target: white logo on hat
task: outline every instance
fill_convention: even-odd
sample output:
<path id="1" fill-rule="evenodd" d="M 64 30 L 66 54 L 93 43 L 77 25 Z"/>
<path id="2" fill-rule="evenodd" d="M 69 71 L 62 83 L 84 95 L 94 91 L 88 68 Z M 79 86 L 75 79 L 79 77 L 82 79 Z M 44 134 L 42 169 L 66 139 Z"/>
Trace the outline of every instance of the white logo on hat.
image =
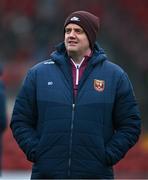
<path id="1" fill-rule="evenodd" d="M 79 21 L 81 20 L 77 17 L 73 17 L 69 20 L 74 21 Z"/>

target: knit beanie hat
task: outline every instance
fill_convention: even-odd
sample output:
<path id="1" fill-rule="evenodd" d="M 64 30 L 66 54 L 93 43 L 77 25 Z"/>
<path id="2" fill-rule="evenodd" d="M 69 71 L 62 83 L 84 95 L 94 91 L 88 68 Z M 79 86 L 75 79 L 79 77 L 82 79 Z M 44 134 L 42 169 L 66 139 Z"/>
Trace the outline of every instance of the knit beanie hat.
<path id="1" fill-rule="evenodd" d="M 97 36 L 97 34 L 99 30 L 99 17 L 96 16 L 88 12 L 84 11 L 76 11 L 69 15 L 65 21 L 64 26 L 64 30 L 65 32 L 65 28 L 69 23 L 73 23 L 78 25 L 81 26 L 86 33 L 87 36 L 90 44 L 90 47 L 93 49 Z"/>

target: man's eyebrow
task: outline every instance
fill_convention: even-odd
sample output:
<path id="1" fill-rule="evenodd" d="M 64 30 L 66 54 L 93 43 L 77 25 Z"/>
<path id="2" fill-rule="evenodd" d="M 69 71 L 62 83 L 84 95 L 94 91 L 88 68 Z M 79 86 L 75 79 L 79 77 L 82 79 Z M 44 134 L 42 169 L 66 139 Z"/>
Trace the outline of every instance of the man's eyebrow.
<path id="1" fill-rule="evenodd" d="M 67 27 L 66 26 L 65 30 L 69 30 L 73 28 Z"/>
<path id="2" fill-rule="evenodd" d="M 80 28 L 75 27 L 77 28 L 67 27 L 64 29 L 70 29 L 79 30 L 84 31 L 82 30 L 84 29 Z"/>

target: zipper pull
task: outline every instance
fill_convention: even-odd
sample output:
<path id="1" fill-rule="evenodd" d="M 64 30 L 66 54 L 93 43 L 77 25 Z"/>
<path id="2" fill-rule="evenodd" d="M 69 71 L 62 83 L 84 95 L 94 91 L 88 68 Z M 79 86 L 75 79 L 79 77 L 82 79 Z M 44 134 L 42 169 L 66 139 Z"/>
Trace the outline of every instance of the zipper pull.
<path id="1" fill-rule="evenodd" d="M 72 104 L 72 108 L 74 111 L 75 107 L 75 104 Z"/>

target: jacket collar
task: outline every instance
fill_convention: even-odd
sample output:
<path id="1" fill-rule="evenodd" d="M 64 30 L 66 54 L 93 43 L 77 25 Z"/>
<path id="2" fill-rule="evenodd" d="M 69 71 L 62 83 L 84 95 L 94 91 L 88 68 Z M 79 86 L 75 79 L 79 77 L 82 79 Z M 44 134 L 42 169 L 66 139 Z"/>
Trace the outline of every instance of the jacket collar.
<path id="1" fill-rule="evenodd" d="M 67 61 L 69 58 L 66 51 L 65 44 L 63 43 L 61 43 L 56 46 L 56 50 L 51 54 L 51 58 L 54 59 L 52 60 L 59 64 L 65 64 L 64 60 L 65 61 Z M 108 59 L 107 58 L 107 57 L 104 51 L 99 45 L 96 41 L 94 48 L 92 56 L 90 59 L 90 64 L 95 65 Z"/>

